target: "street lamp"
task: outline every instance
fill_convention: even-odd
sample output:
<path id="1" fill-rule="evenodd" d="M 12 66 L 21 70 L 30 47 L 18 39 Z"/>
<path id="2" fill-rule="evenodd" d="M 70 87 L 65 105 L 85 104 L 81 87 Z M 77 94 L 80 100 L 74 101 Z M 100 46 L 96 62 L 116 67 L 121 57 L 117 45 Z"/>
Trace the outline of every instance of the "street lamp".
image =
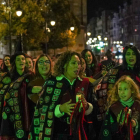
<path id="1" fill-rule="evenodd" d="M 120 44 L 122 44 L 122 41 L 120 41 Z"/>
<path id="2" fill-rule="evenodd" d="M 107 41 L 107 37 L 105 37 L 104 40 Z"/>
<path id="3" fill-rule="evenodd" d="M 91 33 L 89 32 L 86 33 L 88 34 L 86 35 L 91 36 Z"/>
<path id="4" fill-rule="evenodd" d="M 1 4 L 6 6 L 6 9 L 8 9 L 9 17 L 9 23 L 8 21 L 9 27 L 9 36 L 8 34 L 9 42 L 9 52 L 11 56 L 12 41 L 11 36 L 11 14 L 12 14 L 11 10 L 12 4 L 11 6 L 11 1 L 9 0 L 2 0 Z M 22 14 L 22 8 L 21 10 L 20 5 L 18 5 L 18 8 L 16 10 L 16 14 L 19 18 Z M 6 10 L 6 12 L 7 12 L 7 11 Z"/>
<path id="5" fill-rule="evenodd" d="M 117 44 L 119 44 L 119 41 L 117 41 Z"/>
<path id="6" fill-rule="evenodd" d="M 97 39 L 98 38 L 94 38 L 95 42 Z"/>
<path id="7" fill-rule="evenodd" d="M 92 41 L 93 42 L 95 42 L 94 38 Z"/>
<path id="8" fill-rule="evenodd" d="M 2 0 L 1 4 L 2 2 L 2 5 L 6 5 L 6 2 L 3 0 Z"/>
<path id="9" fill-rule="evenodd" d="M 53 20 L 50 22 L 51 26 L 55 26 L 55 21 Z"/>
<path id="10" fill-rule="evenodd" d="M 19 18 L 22 14 L 22 8 L 21 10 L 20 5 L 16 10 L 16 14 Z"/>
<path id="11" fill-rule="evenodd" d="M 73 30 L 75 29 L 73 25 L 71 28 L 70 26 L 70 30 L 73 31 L 75 31 Z"/>

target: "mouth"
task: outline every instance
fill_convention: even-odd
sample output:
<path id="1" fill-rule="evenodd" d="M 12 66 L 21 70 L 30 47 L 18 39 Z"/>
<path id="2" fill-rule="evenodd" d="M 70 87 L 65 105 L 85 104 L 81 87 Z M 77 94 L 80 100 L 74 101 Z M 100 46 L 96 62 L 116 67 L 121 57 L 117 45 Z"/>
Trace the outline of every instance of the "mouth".
<path id="1" fill-rule="evenodd" d="M 129 62 L 134 62 L 134 59 L 129 59 Z"/>
<path id="2" fill-rule="evenodd" d="M 121 98 L 125 98 L 127 96 L 121 96 Z"/>
<path id="3" fill-rule="evenodd" d="M 49 68 L 42 68 L 43 71 L 45 71 Z"/>
<path id="4" fill-rule="evenodd" d="M 86 62 L 91 62 L 91 59 L 90 59 Z"/>

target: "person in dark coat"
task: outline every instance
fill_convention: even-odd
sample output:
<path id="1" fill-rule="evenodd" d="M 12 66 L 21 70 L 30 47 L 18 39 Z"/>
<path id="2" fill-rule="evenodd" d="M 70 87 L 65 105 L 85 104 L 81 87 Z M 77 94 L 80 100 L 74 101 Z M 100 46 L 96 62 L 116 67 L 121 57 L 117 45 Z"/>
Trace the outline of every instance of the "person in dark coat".
<path id="1" fill-rule="evenodd" d="M 11 58 L 12 66 L 13 64 L 12 69 L 10 73 L 11 82 L 7 91 L 4 97 L 4 101 L 2 115 L 2 120 L 0 134 L 0 139 L 3 140 L 17 140 L 15 139 L 27 140 L 27 138 L 29 130 L 31 123 L 31 121 L 33 114 L 31 114 L 32 110 L 30 110 L 29 99 L 27 93 L 27 86 L 29 82 L 33 77 L 32 73 L 25 70 L 25 55 L 22 53 L 15 53 Z"/>
<path id="2" fill-rule="evenodd" d="M 123 56 L 123 61 L 122 65 L 117 66 L 111 69 L 107 74 L 98 84 L 96 88 L 96 95 L 98 102 L 98 106 L 99 110 L 97 112 L 97 121 L 96 121 L 98 126 L 96 130 L 98 135 L 102 124 L 102 122 L 103 122 L 106 110 L 107 98 L 109 95 L 108 91 L 112 89 L 115 83 L 121 76 L 126 75 L 130 76 L 137 84 L 139 87 L 140 85 L 140 67 L 139 62 L 140 58 L 139 57 L 139 53 L 136 47 L 131 45 L 124 47 Z"/>
<path id="3" fill-rule="evenodd" d="M 58 140 L 76 140 L 80 138 L 84 140 L 89 136 L 92 140 L 95 136 L 95 134 L 93 128 L 89 129 L 87 125 L 84 124 L 84 117 L 88 117 L 91 113 L 91 112 L 97 107 L 93 105 L 95 100 L 92 98 L 93 88 L 92 84 L 90 83 L 88 78 L 81 78 L 80 79 L 79 74 L 81 67 L 81 58 L 79 54 L 75 52 L 67 51 L 60 56 L 55 64 L 53 77 L 50 78 L 46 80 L 46 86 L 43 93 L 40 98 L 37 105 L 34 116 L 33 122 L 31 127 L 31 131 L 29 135 L 28 140 L 33 140 L 37 138 L 43 139 Z"/>

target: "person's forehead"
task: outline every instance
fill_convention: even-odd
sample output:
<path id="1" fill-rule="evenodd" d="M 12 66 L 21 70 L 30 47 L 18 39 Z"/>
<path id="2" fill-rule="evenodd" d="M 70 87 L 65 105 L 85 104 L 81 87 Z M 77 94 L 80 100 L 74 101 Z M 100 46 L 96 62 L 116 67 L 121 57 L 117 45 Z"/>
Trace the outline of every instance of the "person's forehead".
<path id="1" fill-rule="evenodd" d="M 71 58 L 71 60 L 76 60 L 80 61 L 79 57 L 77 55 L 73 55 Z"/>
<path id="2" fill-rule="evenodd" d="M 9 58 L 11 57 L 7 56 L 3 59 L 11 59 Z"/>
<path id="3" fill-rule="evenodd" d="M 91 55 L 91 53 L 92 52 L 88 51 L 84 54 L 87 55 Z"/>
<path id="4" fill-rule="evenodd" d="M 44 56 L 38 59 L 40 60 L 38 61 L 43 60 L 49 60 L 48 57 Z"/>
<path id="5" fill-rule="evenodd" d="M 129 86 L 129 84 L 127 82 L 123 81 L 122 80 L 119 84 L 119 86 Z"/>
<path id="6" fill-rule="evenodd" d="M 25 56 L 23 55 L 19 55 L 15 57 L 17 58 L 15 59 L 20 58 L 25 58 Z"/>
<path id="7" fill-rule="evenodd" d="M 126 52 L 135 52 L 133 50 L 129 48 Z"/>
<path id="8" fill-rule="evenodd" d="M 26 58 L 26 60 L 28 60 L 32 61 L 32 59 L 30 58 Z"/>

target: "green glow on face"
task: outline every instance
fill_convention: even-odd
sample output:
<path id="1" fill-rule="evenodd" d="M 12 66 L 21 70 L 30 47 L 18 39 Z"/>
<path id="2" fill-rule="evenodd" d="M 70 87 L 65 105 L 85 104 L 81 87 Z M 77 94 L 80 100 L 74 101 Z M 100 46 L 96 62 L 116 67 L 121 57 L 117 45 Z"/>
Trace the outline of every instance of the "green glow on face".
<path id="1" fill-rule="evenodd" d="M 136 55 L 133 50 L 129 48 L 126 53 L 125 56 L 126 61 L 127 63 L 130 67 L 134 67 L 134 66 L 136 62 Z"/>
<path id="2" fill-rule="evenodd" d="M 122 81 L 122 83 L 121 81 L 118 85 L 118 94 L 121 100 L 122 99 L 124 101 L 126 101 L 130 98 L 132 94 L 131 93 L 131 89 L 128 83 Z"/>

